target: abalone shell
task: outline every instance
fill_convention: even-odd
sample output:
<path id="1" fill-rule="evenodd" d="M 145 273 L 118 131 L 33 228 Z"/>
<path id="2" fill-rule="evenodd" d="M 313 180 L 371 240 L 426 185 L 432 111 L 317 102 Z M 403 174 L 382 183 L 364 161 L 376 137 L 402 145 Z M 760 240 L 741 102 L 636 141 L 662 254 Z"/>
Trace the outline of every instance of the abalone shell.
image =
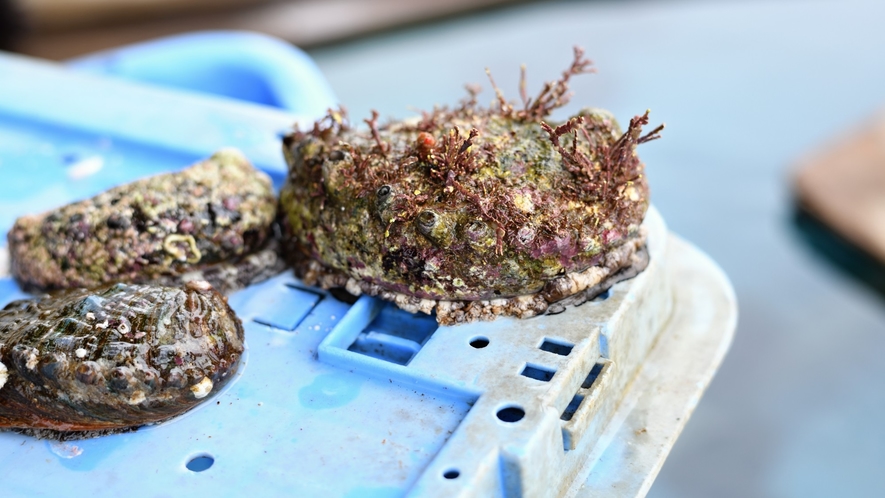
<path id="1" fill-rule="evenodd" d="M 191 282 L 182 288 L 117 283 L 92 290 L 81 289 L 62 291 L 52 295 L 12 302 L 0 312 L 0 428 L 47 429 L 58 431 L 100 431 L 115 430 L 162 421 L 192 408 L 231 379 L 244 349 L 243 326 L 223 297 L 206 282 Z"/>
<path id="2" fill-rule="evenodd" d="M 270 178 L 253 167 L 239 151 L 225 148 L 208 159 L 178 172 L 157 175 L 113 188 L 92 198 L 64 206 L 43 214 L 18 218 L 8 235 L 12 274 L 24 288 L 32 290 L 90 287 L 118 281 L 175 284 L 194 279 L 208 280 L 217 290 L 225 293 L 278 273 L 285 266 L 270 246 L 276 212 L 276 199 Z"/>

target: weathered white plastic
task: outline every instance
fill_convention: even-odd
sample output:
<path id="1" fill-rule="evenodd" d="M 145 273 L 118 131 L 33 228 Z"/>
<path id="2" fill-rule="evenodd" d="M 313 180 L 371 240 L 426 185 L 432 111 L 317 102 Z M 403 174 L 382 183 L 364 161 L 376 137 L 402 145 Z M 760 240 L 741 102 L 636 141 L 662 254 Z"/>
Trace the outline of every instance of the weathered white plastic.
<path id="1" fill-rule="evenodd" d="M 737 310 L 734 292 L 725 274 L 708 256 L 671 233 L 667 243 L 665 270 L 672 285 L 673 308 L 669 319 L 626 390 L 620 403 L 597 439 L 590 441 L 585 438 L 575 451 L 583 455 L 584 462 L 564 495 L 570 497 L 583 496 L 619 498 L 645 496 L 669 453 L 727 352 L 736 326 Z"/>
<path id="2" fill-rule="evenodd" d="M 491 322 L 439 328 L 406 367 L 397 365 L 396 380 L 436 390 L 443 388 L 476 395 L 476 403 L 408 493 L 413 496 L 465 497 L 512 496 L 556 496 L 564 493 L 585 463 L 590 445 L 580 442 L 597 440 L 671 313 L 673 301 L 668 273 L 664 271 L 667 231 L 657 211 L 651 210 L 646 220 L 651 261 L 647 269 L 636 278 L 613 287 L 605 300 L 589 303 L 557 315 L 527 320 L 502 319 Z M 319 347 L 319 358 L 339 366 L 380 375 L 371 358 L 331 346 L 340 330 L 336 328 Z M 480 335 L 490 343 L 475 354 L 465 355 L 463 347 Z M 539 349 L 545 341 L 573 346 L 566 356 Z M 554 374 L 547 381 L 521 375 L 527 366 Z M 576 395 L 585 396 L 570 420 L 562 420 L 563 413 Z M 519 421 L 502 421 L 497 413 L 506 408 L 514 409 L 504 414 L 525 412 Z M 581 387 L 597 363 L 604 367 L 589 388 Z M 341 327 L 355 329 L 342 322 Z"/>

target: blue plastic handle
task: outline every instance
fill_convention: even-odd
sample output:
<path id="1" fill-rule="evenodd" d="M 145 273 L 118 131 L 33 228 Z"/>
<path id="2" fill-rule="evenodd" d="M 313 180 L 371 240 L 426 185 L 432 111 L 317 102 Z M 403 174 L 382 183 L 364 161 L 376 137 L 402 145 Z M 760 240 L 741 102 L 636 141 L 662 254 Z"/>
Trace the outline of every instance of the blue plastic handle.
<path id="1" fill-rule="evenodd" d="M 224 31 L 211 31 L 172 36 L 97 53 L 68 61 L 69 67 L 75 70 L 224 96 L 279 108 L 303 115 L 318 116 L 325 114 L 327 103 L 337 101 L 327 81 L 310 57 L 299 49 L 279 39 L 255 33 Z"/>

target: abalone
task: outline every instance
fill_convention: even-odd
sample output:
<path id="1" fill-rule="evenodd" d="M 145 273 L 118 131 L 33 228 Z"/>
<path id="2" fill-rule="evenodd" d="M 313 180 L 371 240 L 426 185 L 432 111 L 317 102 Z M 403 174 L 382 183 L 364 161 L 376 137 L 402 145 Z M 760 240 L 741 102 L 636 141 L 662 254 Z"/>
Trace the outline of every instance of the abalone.
<path id="1" fill-rule="evenodd" d="M 243 326 L 223 297 L 206 282 L 194 281 L 181 288 L 118 283 L 90 290 L 80 289 L 61 291 L 53 295 L 11 302 L 0 313 L 0 428 L 61 431 L 67 433 L 117 430 L 162 421 L 192 408 L 231 379 L 244 349 Z"/>
<path id="2" fill-rule="evenodd" d="M 361 130 L 350 125 L 342 111 L 332 112 L 308 131 L 295 131 L 283 139 L 289 172 L 279 198 L 289 257 L 304 282 L 328 288 L 341 287 L 356 295 L 367 293 L 393 301 L 404 310 L 434 313 L 441 324 L 452 324 L 505 315 L 524 317 L 563 311 L 567 303 L 580 304 L 642 270 L 648 262 L 641 223 L 649 204 L 648 183 L 635 147 L 658 137 L 663 125 L 643 135 L 642 127 L 648 123 L 648 112 L 632 119 L 624 132 L 608 111 L 586 108 L 562 123 L 547 122 L 551 111 L 569 102 L 569 79 L 592 68 L 578 48 L 573 62 L 560 79 L 546 84 L 536 98 L 528 98 L 523 90 L 521 105 L 508 102 L 495 85 L 496 101 L 489 107 L 478 106 L 475 89 L 458 108 L 436 108 L 416 119 L 379 124 L 376 112 Z"/>
<path id="3" fill-rule="evenodd" d="M 96 286 L 114 282 L 153 282 L 172 285 L 191 280 L 207 280 L 218 290 L 226 293 L 282 271 L 284 263 L 277 255 L 272 226 L 276 215 L 276 200 L 270 178 L 250 165 L 244 156 L 234 149 L 226 149 L 182 171 L 158 175 L 113 188 L 92 198 L 71 204 L 40 215 L 19 217 L 8 235 L 11 272 L 25 290 L 42 290 Z"/>

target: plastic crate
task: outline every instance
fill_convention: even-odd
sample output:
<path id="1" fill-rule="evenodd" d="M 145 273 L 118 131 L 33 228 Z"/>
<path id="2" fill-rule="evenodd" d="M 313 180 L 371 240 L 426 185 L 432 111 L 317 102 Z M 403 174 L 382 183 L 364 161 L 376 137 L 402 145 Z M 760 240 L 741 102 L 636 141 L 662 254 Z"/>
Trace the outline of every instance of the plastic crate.
<path id="1" fill-rule="evenodd" d="M 231 295 L 230 302 L 246 328 L 247 349 L 235 378 L 203 404 L 176 419 L 125 434 L 61 443 L 0 431 L 0 479 L 5 496 L 195 496 L 264 495 L 373 497 L 402 496 L 553 496 L 583 494 L 629 496 L 644 494 L 727 348 L 736 318 L 734 299 L 726 277 L 701 253 L 668 234 L 660 216 L 652 209 L 646 220 L 652 264 L 640 276 L 614 286 L 605 296 L 557 315 L 521 320 L 508 318 L 453 327 L 438 327 L 433 318 L 405 313 L 389 304 L 364 296 L 351 306 L 324 291 L 304 286 L 289 272 Z M 95 194 L 111 186 L 149 174 L 181 168 L 225 146 L 236 146 L 279 183 L 285 171 L 278 138 L 296 122 L 308 123 L 333 103 L 331 93 L 317 71 L 293 71 L 269 86 L 291 95 L 262 103 L 303 110 L 303 114 L 232 100 L 261 94 L 215 89 L 216 96 L 155 86 L 189 86 L 160 78 L 148 85 L 106 76 L 153 51 L 136 48 L 79 61 L 80 72 L 30 59 L 0 54 L 0 230 L 7 231 L 16 216 L 40 211 Z M 285 62 L 285 52 L 266 51 L 258 41 L 258 57 L 282 58 L 276 64 L 248 63 L 258 77 Z M 22 295 L 14 281 L 0 278 L 0 305 Z M 202 35 L 154 46 L 160 51 L 207 41 Z M 210 35 L 238 43 L 255 35 Z"/>

